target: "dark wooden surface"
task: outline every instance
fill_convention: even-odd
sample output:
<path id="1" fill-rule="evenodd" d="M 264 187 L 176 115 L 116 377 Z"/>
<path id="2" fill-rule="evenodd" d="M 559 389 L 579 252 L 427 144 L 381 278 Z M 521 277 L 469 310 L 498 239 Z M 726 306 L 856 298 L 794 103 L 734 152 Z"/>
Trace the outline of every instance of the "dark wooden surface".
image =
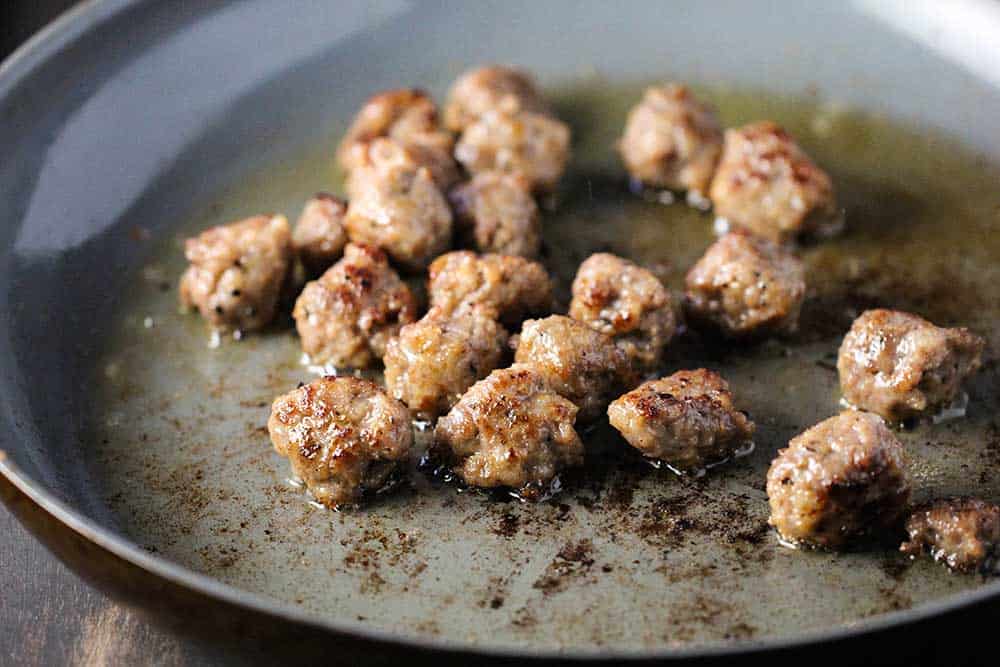
<path id="1" fill-rule="evenodd" d="M 113 602 L 81 581 L 41 546 L 6 509 L 0 506 L 0 650 L 0 665 L 135 665 L 140 664 L 183 665 L 209 661 L 210 652 L 152 626 L 141 616 Z"/>

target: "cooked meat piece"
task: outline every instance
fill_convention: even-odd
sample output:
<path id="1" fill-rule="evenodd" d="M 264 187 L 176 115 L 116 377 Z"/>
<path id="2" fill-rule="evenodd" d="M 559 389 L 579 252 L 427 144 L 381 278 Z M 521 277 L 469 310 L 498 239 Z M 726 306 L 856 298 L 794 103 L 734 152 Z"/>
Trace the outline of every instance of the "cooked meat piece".
<path id="1" fill-rule="evenodd" d="M 728 383 L 715 372 L 704 369 L 680 371 L 668 377 L 647 382 L 611 403 L 607 412 L 611 423 L 629 443 L 647 457 L 662 461 L 679 470 L 699 471 L 710 465 L 729 459 L 751 446 L 755 425 L 744 413 L 735 409 Z"/>
<path id="2" fill-rule="evenodd" d="M 215 329 L 248 331 L 262 328 L 273 320 L 291 266 L 292 250 L 290 225 L 284 216 L 257 216 L 245 220 L 209 229 L 185 242 L 185 255 L 190 264 L 180 280 L 179 291 L 182 305 L 187 308 L 197 308 L 204 319 Z"/>
<path id="3" fill-rule="evenodd" d="M 448 100 L 444 110 L 444 121 L 447 128 L 453 132 L 460 133 L 484 114 L 501 106 L 505 99 L 512 98 L 516 100 L 522 109 L 538 113 L 548 113 L 548 109 L 530 75 L 518 69 L 499 65 L 490 65 L 467 71 L 455 81 L 449 93 Z"/>
<path id="4" fill-rule="evenodd" d="M 348 244 L 343 258 L 317 280 L 307 284 L 296 302 L 293 314 L 304 352 L 316 363 L 355 368 L 365 367 L 384 355 L 388 341 L 397 335 L 404 325 L 416 320 L 416 305 L 411 291 L 390 266 L 386 255 L 375 247 L 357 244 Z"/>
<path id="5" fill-rule="evenodd" d="M 768 472 L 766 487 L 771 509 L 770 522 L 789 543 L 836 548 L 861 535 L 892 529 L 901 517 L 909 498 L 910 488 L 902 446 L 881 418 L 873 414 L 847 410 L 814 426 L 790 441 L 788 447 L 779 451 Z"/>
<path id="6" fill-rule="evenodd" d="M 441 129 L 435 104 L 424 92 L 416 89 L 397 89 L 383 92 L 369 99 L 357 115 L 338 148 L 337 155 L 340 166 L 347 174 L 366 164 L 369 145 L 376 139 L 389 138 L 407 148 L 420 166 L 427 167 L 439 188 L 445 189 L 459 180 L 459 171 L 453 157 L 454 139 L 450 133 Z"/>
<path id="7" fill-rule="evenodd" d="M 700 102 L 683 85 L 670 84 L 647 88 L 639 104 L 630 111 L 623 136 L 617 146 L 627 170 L 632 178 L 646 185 L 674 190 L 690 190 L 706 196 L 723 146 L 723 130 L 713 108 Z"/>
<path id="8" fill-rule="evenodd" d="M 710 197 L 717 215 L 730 223 L 776 242 L 783 242 L 802 235 L 827 236 L 839 231 L 842 221 L 837 214 L 834 191 L 830 177 L 816 165 L 783 129 L 774 123 L 765 121 L 726 131 L 723 152 L 710 189 Z"/>
<path id="9" fill-rule="evenodd" d="M 501 364 L 507 351 L 508 332 L 489 314 L 478 308 L 464 308 L 454 312 L 431 311 L 419 321 L 405 326 L 400 330 L 399 335 L 388 343 L 384 358 L 386 386 L 392 395 L 403 402 L 419 417 L 432 420 L 449 410 L 474 383 L 482 379 Z"/>
<path id="10" fill-rule="evenodd" d="M 583 323 L 565 316 L 554 315 L 543 319 L 525 321 L 522 327 L 515 356 L 516 363 L 529 365 L 535 368 L 556 392 L 570 400 L 580 408 L 579 416 L 580 422 L 589 422 L 604 414 L 612 397 L 635 386 L 638 378 L 623 350 L 615 345 L 611 337 L 594 330 Z"/>
<path id="11" fill-rule="evenodd" d="M 328 375 L 274 399 L 268 429 L 275 450 L 290 461 L 292 473 L 302 480 L 317 501 L 331 508 L 359 502 L 366 491 L 378 491 L 384 487 L 400 463 L 408 457 L 413 441 L 410 417 L 408 409 L 371 381 L 348 376 L 336 378 Z"/>
<path id="12" fill-rule="evenodd" d="M 520 364 L 494 371 L 469 389 L 447 415 L 439 420 L 435 430 L 435 447 L 448 453 L 455 462 L 454 471 L 468 484 L 481 487 L 506 487 L 525 490 L 526 495 L 539 494 L 561 469 L 583 463 L 584 446 L 574 428 L 577 406 L 550 390 L 543 377 L 534 369 Z"/>
<path id="13" fill-rule="evenodd" d="M 347 208 L 346 201 L 325 193 L 320 193 L 307 202 L 294 228 L 292 235 L 293 248 L 307 271 L 311 276 L 319 275 L 341 257 L 347 238 L 344 229 L 344 218 Z"/>
<path id="14" fill-rule="evenodd" d="M 448 312 L 464 305 L 486 309 L 507 325 L 515 326 L 528 316 L 550 312 L 552 305 L 552 284 L 547 272 L 541 264 L 520 257 L 492 254 L 477 255 L 470 251 L 454 251 L 439 257 L 430 265 L 428 287 L 431 306 Z"/>
<path id="15" fill-rule="evenodd" d="M 465 129 L 455 148 L 455 158 L 473 175 L 487 171 L 522 174 L 530 183 L 533 191 L 553 191 L 564 171 L 569 157 L 570 145 L 570 130 L 566 124 L 550 116 L 522 109 L 511 97 L 498 107 L 487 112 Z"/>
<path id="16" fill-rule="evenodd" d="M 607 253 L 599 253 L 591 256 L 580 265 L 572 286 L 572 298 L 569 315 L 600 332 L 613 336 L 617 345 L 623 349 L 635 367 L 643 371 L 653 370 L 659 365 L 665 347 L 674 335 L 676 325 L 671 294 L 653 273 L 623 258 Z"/>
<path id="17" fill-rule="evenodd" d="M 482 252 L 489 252 L 533 258 L 538 255 L 541 244 L 541 224 L 538 207 L 530 191 L 530 182 L 521 174 L 507 174 L 487 170 L 478 174 L 469 181 L 454 188 L 449 196 L 455 217 L 456 227 L 462 244 Z"/>
<path id="18" fill-rule="evenodd" d="M 452 218 L 448 203 L 425 168 L 417 166 L 406 150 L 389 140 L 379 139 L 371 143 L 367 152 L 367 162 L 353 171 L 350 178 L 352 199 L 348 208 L 345 224 L 350 240 L 357 243 L 367 243 L 384 249 L 395 262 L 407 269 L 420 270 L 426 267 L 432 259 L 449 249 L 452 238 Z"/>
<path id="19" fill-rule="evenodd" d="M 963 380 L 980 368 L 985 340 L 963 328 L 941 328 L 915 315 L 898 311 L 877 309 L 867 311 L 857 318 L 843 341 L 839 351 L 838 366 L 841 388 L 844 398 L 856 407 L 877 413 L 892 422 L 933 413 L 953 402 L 959 393 Z"/>
<path id="20" fill-rule="evenodd" d="M 803 264 L 797 257 L 770 241 L 743 233 L 730 233 L 716 241 L 686 275 L 685 312 L 693 324 L 714 329 L 726 337 L 753 337 L 776 333 L 790 333 L 797 330 L 799 314 L 806 292 Z"/>
<path id="21" fill-rule="evenodd" d="M 919 507 L 912 512 L 906 523 L 909 540 L 901 545 L 900 550 L 914 556 L 926 551 L 938 562 L 944 561 L 950 569 L 965 572 L 989 569 L 1000 556 L 1000 506 L 976 498 L 958 497 L 937 500 Z"/>

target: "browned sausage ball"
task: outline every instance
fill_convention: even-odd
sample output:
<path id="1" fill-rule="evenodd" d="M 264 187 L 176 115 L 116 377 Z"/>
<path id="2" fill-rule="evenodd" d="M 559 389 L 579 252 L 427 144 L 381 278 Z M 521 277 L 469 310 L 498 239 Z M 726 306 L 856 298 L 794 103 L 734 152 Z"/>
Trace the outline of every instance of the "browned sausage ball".
<path id="1" fill-rule="evenodd" d="M 275 399 L 267 426 L 275 450 L 289 460 L 293 474 L 302 480 L 317 501 L 331 508 L 359 502 L 366 491 L 378 491 L 388 482 L 401 461 L 407 459 L 413 440 L 410 417 L 405 405 L 388 396 L 378 385 L 365 379 L 327 376 L 313 381 Z"/>
<path id="2" fill-rule="evenodd" d="M 538 113 L 548 113 L 548 109 L 530 75 L 516 68 L 499 65 L 489 65 L 467 71 L 455 81 L 450 91 L 444 111 L 444 121 L 447 128 L 453 132 L 460 133 L 468 126 L 488 111 L 498 108 L 505 99 L 512 98 L 516 100 L 522 109 Z"/>
<path id="3" fill-rule="evenodd" d="M 814 426 L 790 441 L 788 447 L 779 451 L 767 475 L 767 489 L 771 510 L 770 523 L 790 543 L 835 549 L 862 535 L 891 530 L 901 518 L 909 498 L 910 488 L 902 446 L 879 415 L 847 410 Z"/>
<path id="4" fill-rule="evenodd" d="M 347 173 L 365 165 L 368 145 L 377 138 L 389 138 L 407 148 L 419 165 L 427 168 L 438 187 L 444 189 L 455 183 L 459 178 L 458 167 L 452 155 L 455 140 L 451 134 L 441 129 L 435 104 L 424 92 L 416 89 L 398 89 L 382 92 L 370 98 L 358 113 L 338 148 L 337 155 L 340 166 Z"/>
<path id="5" fill-rule="evenodd" d="M 797 329 L 800 310 L 805 297 L 806 287 L 802 262 L 794 255 L 768 240 L 741 233 L 730 233 L 716 241 L 686 275 L 685 312 L 693 325 L 711 328 L 726 337 L 755 337 L 776 333 L 790 333 Z"/>
<path id="6" fill-rule="evenodd" d="M 475 175 L 471 180 L 452 189 L 449 197 L 455 217 L 456 228 L 462 244 L 478 251 L 535 258 L 538 254 L 541 244 L 541 223 L 538 207 L 532 195 L 530 181 L 520 174 L 505 174 L 500 172 L 486 171 Z"/>
<path id="7" fill-rule="evenodd" d="M 293 248 L 309 275 L 314 276 L 322 273 L 341 257 L 347 241 L 344 225 L 344 218 L 347 208 L 346 202 L 332 195 L 321 192 L 307 202 L 294 228 L 292 235 Z"/>
<path id="8" fill-rule="evenodd" d="M 455 147 L 455 158 L 473 175 L 487 171 L 498 171 L 504 173 L 520 173 L 529 181 L 533 191 L 552 191 L 564 172 L 570 153 L 570 129 L 566 124 L 550 116 L 522 109 L 513 98 L 507 98 L 501 105 L 487 112 L 466 128 Z"/>
<path id="9" fill-rule="evenodd" d="M 963 328 L 950 329 L 938 327 L 918 316 L 898 311 L 877 309 L 867 311 L 856 319 L 840 347 L 838 367 L 843 397 L 856 407 L 876 413 L 892 421 L 900 421 L 917 416 L 931 414 L 953 402 L 959 393 L 963 380 L 980 368 L 985 340 Z"/>
<path id="10" fill-rule="evenodd" d="M 368 145 L 367 161 L 352 172 L 350 179 L 352 197 L 345 221 L 346 230 L 351 241 L 381 247 L 398 265 L 411 270 L 420 270 L 426 267 L 434 258 L 449 248 L 452 240 L 452 215 L 446 200 L 426 169 L 418 166 L 406 150 L 389 140 L 379 139 Z"/>
<path id="11" fill-rule="evenodd" d="M 927 551 L 935 561 L 943 562 L 951 569 L 963 572 L 986 571 L 997 565 L 997 560 L 1000 555 L 1000 506 L 975 498 L 957 497 L 936 500 L 916 508 L 905 523 L 910 540 L 901 545 L 900 550 L 913 556 Z"/>
<path id="12" fill-rule="evenodd" d="M 535 369 L 522 365 L 515 365 L 509 368 L 494 371 L 469 389 L 447 415 L 439 420 L 435 430 L 435 446 L 450 455 L 456 461 L 455 472 L 468 484 L 481 487 L 506 487 L 523 490 L 525 496 L 538 495 L 563 468 L 582 464 L 584 452 L 583 444 L 574 428 L 577 406 L 554 392 Z"/>
<path id="13" fill-rule="evenodd" d="M 508 332 L 488 313 L 478 308 L 465 308 L 450 312 L 432 310 L 421 320 L 404 326 L 397 337 L 388 342 L 384 358 L 386 386 L 392 395 L 403 402 L 420 418 L 433 420 L 440 414 L 447 412 L 473 384 L 501 365 L 507 351 Z"/>
<path id="14" fill-rule="evenodd" d="M 386 254 L 375 247 L 348 243 L 343 258 L 317 280 L 307 284 L 296 302 L 293 313 L 304 351 L 314 363 L 356 368 L 366 367 L 384 355 L 387 342 L 397 334 L 402 326 L 416 320 L 416 305 L 411 291 L 390 266 Z"/>
<path id="15" fill-rule="evenodd" d="M 521 257 L 492 254 L 478 255 L 470 251 L 454 251 L 439 257 L 430 265 L 428 287 L 431 306 L 448 312 L 462 306 L 474 306 L 490 311 L 494 317 L 511 326 L 516 326 L 524 317 L 549 312 L 552 304 L 552 283 L 543 265 Z"/>
<path id="16" fill-rule="evenodd" d="M 525 321 L 522 327 L 515 356 L 516 363 L 533 366 L 556 392 L 570 400 L 580 408 L 578 417 L 581 422 L 591 421 L 604 414 L 612 397 L 635 386 L 638 376 L 622 349 L 616 346 L 611 337 L 592 329 L 583 323 L 565 316 L 555 315 L 542 319 Z"/>
<path id="17" fill-rule="evenodd" d="M 677 190 L 690 190 L 706 196 L 722 149 L 724 132 L 713 108 L 694 98 L 686 86 L 673 84 L 647 88 L 641 102 L 630 111 L 623 136 L 619 142 L 618 148 L 627 170 L 632 178 L 646 185 Z"/>
<path id="18" fill-rule="evenodd" d="M 728 383 L 715 372 L 704 369 L 680 371 L 668 377 L 647 382 L 611 403 L 607 411 L 611 425 L 619 431 L 627 442 L 647 457 L 662 461 L 679 470 L 700 472 L 707 466 L 727 460 L 751 447 L 755 425 L 745 414 L 734 407 Z"/>
<path id="19" fill-rule="evenodd" d="M 185 242 L 185 255 L 190 264 L 180 280 L 179 291 L 182 306 L 196 309 L 214 329 L 248 331 L 262 328 L 273 320 L 291 266 L 292 256 L 291 232 L 287 219 L 282 216 L 258 216 L 209 229 Z"/>
<path id="20" fill-rule="evenodd" d="M 675 333 L 676 325 L 671 294 L 653 273 L 623 258 L 607 253 L 599 253 L 591 256 L 580 265 L 572 286 L 572 300 L 568 314 L 596 330 L 614 337 L 616 344 L 625 351 L 629 359 L 637 369 L 645 372 L 656 368 L 662 359 L 664 349 Z"/>
<path id="21" fill-rule="evenodd" d="M 776 242 L 784 242 L 802 235 L 825 236 L 838 232 L 843 223 L 837 214 L 833 185 L 829 176 L 815 164 L 785 131 L 774 123 L 765 121 L 726 131 L 723 153 L 710 188 L 710 198 L 717 215 L 735 226 Z"/>

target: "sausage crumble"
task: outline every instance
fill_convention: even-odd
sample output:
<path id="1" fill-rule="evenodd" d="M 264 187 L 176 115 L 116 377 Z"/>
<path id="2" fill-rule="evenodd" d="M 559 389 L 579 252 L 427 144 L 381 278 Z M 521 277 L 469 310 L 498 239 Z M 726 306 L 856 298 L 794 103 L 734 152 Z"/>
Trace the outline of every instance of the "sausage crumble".
<path id="1" fill-rule="evenodd" d="M 770 523 L 786 541 L 792 544 L 837 549 L 864 535 L 876 535 L 897 528 L 910 497 L 910 484 L 902 445 L 879 416 L 865 412 L 847 411 L 817 424 L 791 440 L 788 447 L 779 451 L 768 472 L 766 489 L 771 509 Z"/>
<path id="2" fill-rule="evenodd" d="M 868 310 L 857 318 L 841 344 L 837 364 L 842 392 L 845 399 L 856 407 L 876 413 L 891 421 L 900 421 L 924 415 L 930 415 L 952 403 L 959 394 L 962 382 L 981 367 L 985 340 L 963 328 L 943 328 L 910 313 L 882 309 Z"/>
<path id="3" fill-rule="evenodd" d="M 371 381 L 348 376 L 342 377 L 327 376 L 313 381 L 275 399 L 267 426 L 275 450 L 289 460 L 293 474 L 302 480 L 317 501 L 330 508 L 357 503 L 365 492 L 382 490 L 400 463 L 408 458 L 413 439 L 409 412 L 404 405 L 387 395 L 385 391 Z"/>
<path id="4" fill-rule="evenodd" d="M 754 422 L 734 407 L 728 383 L 715 372 L 703 368 L 691 371 L 680 371 L 668 377 L 647 382 L 612 402 L 607 411 L 611 425 L 620 432 L 627 442 L 645 456 L 665 463 L 678 471 L 703 472 L 705 468 L 747 452 L 753 445 Z"/>
<path id="5" fill-rule="evenodd" d="M 292 258 L 291 229 L 285 216 L 257 216 L 245 220 L 211 228 L 185 242 L 185 254 L 190 265 L 181 277 L 179 288 L 180 302 L 186 308 L 196 308 L 204 319 L 216 330 L 251 331 L 261 329 L 274 319 L 282 292 L 290 273 Z"/>

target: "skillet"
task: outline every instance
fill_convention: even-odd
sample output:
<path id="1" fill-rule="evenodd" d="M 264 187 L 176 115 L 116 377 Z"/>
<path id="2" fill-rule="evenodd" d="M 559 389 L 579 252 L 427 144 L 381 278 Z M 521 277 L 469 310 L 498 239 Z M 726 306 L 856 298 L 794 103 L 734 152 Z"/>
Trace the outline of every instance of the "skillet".
<path id="1" fill-rule="evenodd" d="M 4 495 L 58 553 L 106 587 L 164 612 L 195 609 L 203 627 L 298 652 L 297 637 L 358 647 L 367 658 L 413 647 L 445 656 L 470 650 L 501 658 L 687 658 L 774 650 L 906 627 L 936 614 L 988 603 L 999 592 L 995 582 L 952 576 L 929 563 L 908 564 L 883 553 L 807 554 L 784 551 L 766 529 L 760 478 L 775 449 L 791 435 L 836 410 L 836 392 L 826 364 L 852 309 L 884 302 L 991 333 L 997 318 L 994 272 L 997 176 L 999 91 L 954 45 L 936 54 L 905 33 L 920 27 L 867 5 L 782 7 L 761 3 L 611 7 L 599 4 L 471 6 L 443 3 L 288 6 L 278 2 L 210 3 L 181 8 L 154 2 L 100 2 L 75 11 L 19 52 L 0 74 L 3 218 L 2 320 Z M 610 248 L 656 265 L 672 285 L 712 238 L 705 214 L 628 198 L 609 148 L 642 81 L 668 76 L 700 83 L 730 124 L 770 115 L 787 124 L 834 173 L 853 224 L 844 240 L 806 251 L 818 277 L 803 339 L 737 354 L 679 346 L 673 364 L 703 363 L 724 369 L 763 426 L 755 455 L 699 482 L 616 462 L 616 441 L 600 428 L 589 435 L 594 462 L 552 502 L 529 507 L 422 482 L 360 514 L 317 513 L 292 486 L 260 431 L 270 397 L 307 377 L 284 332 L 209 351 L 199 323 L 173 313 L 178 233 L 270 208 L 291 213 L 312 191 L 337 182 L 327 160 L 333 139 L 366 95 L 392 85 L 420 83 L 439 93 L 465 65 L 492 60 L 518 62 L 537 71 L 578 135 L 578 154 L 559 207 L 547 220 L 551 267 L 564 281 L 588 251 Z M 924 494 L 971 489 L 996 499 L 996 376 L 992 366 L 972 385 L 968 419 L 902 434 L 915 456 Z M 866 270 L 845 281 L 859 256 Z"/>

